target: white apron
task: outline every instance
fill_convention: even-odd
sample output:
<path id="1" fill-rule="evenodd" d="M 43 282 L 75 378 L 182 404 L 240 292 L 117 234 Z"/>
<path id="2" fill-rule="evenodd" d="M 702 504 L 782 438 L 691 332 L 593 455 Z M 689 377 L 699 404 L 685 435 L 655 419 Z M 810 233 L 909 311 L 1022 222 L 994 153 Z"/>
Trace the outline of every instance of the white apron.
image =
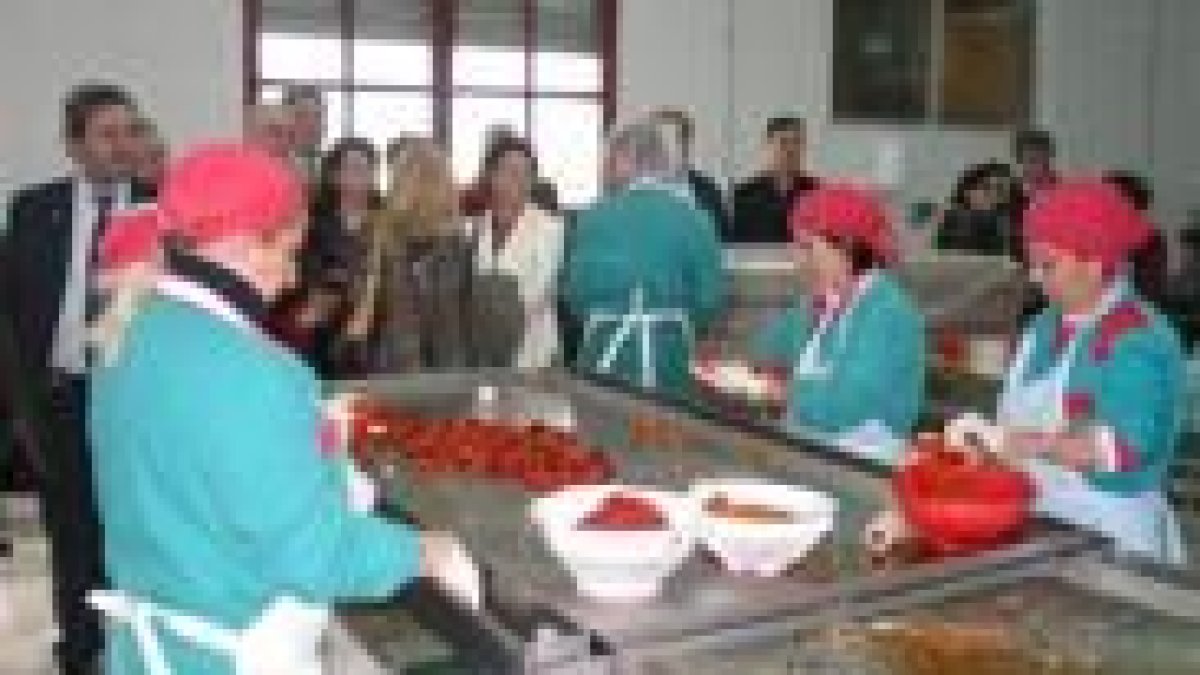
<path id="1" fill-rule="evenodd" d="M 273 599 L 258 618 L 244 630 L 233 630 L 207 618 L 191 616 L 119 590 L 90 592 L 87 602 L 113 622 L 126 625 L 132 632 L 149 675 L 172 675 L 173 671 L 165 656 L 159 637 L 159 630 L 169 630 L 188 643 L 230 657 L 235 675 L 321 675 L 320 641 L 330 623 L 331 612 L 326 606 L 306 604 L 286 595 Z M 165 278 L 156 284 L 157 293 L 200 307 L 216 317 L 248 330 L 255 330 L 238 311 L 218 296 L 202 286 L 177 278 Z"/>
<path id="2" fill-rule="evenodd" d="M 830 311 L 825 313 L 814 330 L 798 360 L 792 366 L 791 374 L 793 378 L 803 380 L 823 380 L 829 377 L 832 370 L 823 357 L 825 340 L 831 331 L 835 331 L 835 336 L 839 344 L 844 343 L 854 311 L 876 282 L 878 277 L 877 273 L 867 273 L 859 279 L 844 309 L 840 312 Z M 833 442 L 845 452 L 872 460 L 895 461 L 903 447 L 903 441 L 879 420 L 872 419 L 855 428 L 837 435 Z"/>
<path id="3" fill-rule="evenodd" d="M 1082 473 L 1039 458 L 1030 458 L 1023 463 L 1038 487 L 1037 510 L 1046 515 L 1086 527 L 1110 537 L 1120 551 L 1175 565 L 1184 564 L 1182 537 L 1173 512 L 1162 492 L 1152 491 L 1129 495 L 1105 492 L 1090 485 Z M 1008 371 L 999 405 L 997 420 L 1003 427 L 1057 433 L 1066 429 L 1067 421 L 1063 403 L 1073 359 L 1079 350 L 1082 336 L 1115 307 L 1122 297 L 1125 285 L 1118 283 L 1107 292 L 1097 310 L 1078 326 L 1057 364 L 1044 378 L 1029 380 L 1028 373 L 1034 347 L 1033 329 L 1025 333 L 1015 361 Z"/>
<path id="4" fill-rule="evenodd" d="M 644 289 L 640 286 L 633 289 L 628 312 L 621 314 L 601 311 L 589 313 L 586 323 L 582 343 L 589 344 L 601 326 L 616 323 L 618 327 L 599 356 L 594 369 L 598 374 L 610 374 L 622 348 L 631 341 L 634 347 L 639 349 L 640 356 L 641 386 L 646 389 L 654 389 L 657 385 L 657 375 L 654 349 L 656 328 L 661 324 L 677 326 L 683 332 L 686 349 L 690 350 L 694 347 L 695 337 L 689 317 L 682 308 L 667 308 L 650 311 L 645 308 Z"/>

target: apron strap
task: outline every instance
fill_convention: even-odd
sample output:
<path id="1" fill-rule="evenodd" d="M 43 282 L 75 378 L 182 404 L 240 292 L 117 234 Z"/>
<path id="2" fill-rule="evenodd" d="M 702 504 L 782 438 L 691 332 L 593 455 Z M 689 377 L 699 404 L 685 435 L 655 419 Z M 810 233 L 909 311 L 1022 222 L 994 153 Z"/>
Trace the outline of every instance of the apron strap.
<path id="1" fill-rule="evenodd" d="M 237 631 L 219 626 L 207 620 L 171 611 L 144 600 L 140 600 L 125 592 L 104 590 L 89 593 L 87 600 L 90 605 L 109 619 L 128 626 L 132 631 L 148 675 L 173 675 L 173 671 L 168 662 L 154 622 L 158 619 L 167 628 L 189 643 L 235 658 L 239 647 L 241 634 Z"/>
<path id="2" fill-rule="evenodd" d="M 1066 389 L 1072 365 L 1086 334 L 1119 304 L 1126 294 L 1126 281 L 1119 279 L 1106 290 L 1095 310 L 1078 325 L 1067 346 L 1062 352 L 1050 376 L 1058 406 L 1057 417 L 1062 425 L 1062 399 Z M 1023 387 L 1028 377 L 1034 346 L 1035 329 L 1031 326 L 1025 333 L 1017 356 L 1006 375 L 1004 389 L 1001 394 L 999 415 L 1002 419 L 1008 417 L 1006 401 Z"/>
<path id="3" fill-rule="evenodd" d="M 125 593 L 114 591 L 92 591 L 87 598 L 88 604 L 108 618 L 127 625 L 132 631 L 148 675 L 172 675 L 172 671 L 168 663 L 156 630 L 153 624 L 153 610 L 148 604 L 139 602 Z"/>
<path id="4" fill-rule="evenodd" d="M 585 344 L 590 342 L 601 323 L 619 322 L 618 328 L 606 345 L 596 364 L 596 371 L 602 374 L 611 372 L 622 347 L 632 339 L 640 340 L 641 372 L 641 383 L 644 388 L 653 389 L 657 383 L 653 336 L 654 327 L 659 324 L 672 323 L 680 326 L 689 347 L 694 344 L 695 336 L 689 317 L 681 308 L 671 308 L 649 311 L 645 307 L 644 289 L 639 286 L 632 291 L 629 311 L 623 314 L 597 312 L 589 315 L 583 338 Z"/>
<path id="5" fill-rule="evenodd" d="M 878 272 L 869 272 L 859 279 L 853 292 L 841 312 L 828 312 L 823 316 L 810 337 L 798 362 L 793 365 L 793 374 L 809 376 L 825 371 L 819 364 L 824 341 L 830 330 L 836 328 L 839 340 L 843 340 L 852 314 L 862 299 L 876 282 L 878 277 Z"/>

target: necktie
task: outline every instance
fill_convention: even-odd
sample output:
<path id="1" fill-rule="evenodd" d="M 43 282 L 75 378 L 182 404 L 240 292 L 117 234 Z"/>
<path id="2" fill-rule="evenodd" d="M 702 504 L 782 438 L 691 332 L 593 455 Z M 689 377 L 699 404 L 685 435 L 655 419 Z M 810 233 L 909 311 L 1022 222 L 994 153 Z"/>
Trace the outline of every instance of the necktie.
<path id="1" fill-rule="evenodd" d="M 106 300 L 97 283 L 98 259 L 100 243 L 108 225 L 115 203 L 115 187 L 111 185 L 95 186 L 94 208 L 96 214 L 88 256 L 88 262 L 86 270 L 86 292 L 85 319 L 86 325 L 90 328 L 105 310 Z M 89 336 L 85 343 L 85 359 L 89 369 L 94 362 L 94 347 Z"/>

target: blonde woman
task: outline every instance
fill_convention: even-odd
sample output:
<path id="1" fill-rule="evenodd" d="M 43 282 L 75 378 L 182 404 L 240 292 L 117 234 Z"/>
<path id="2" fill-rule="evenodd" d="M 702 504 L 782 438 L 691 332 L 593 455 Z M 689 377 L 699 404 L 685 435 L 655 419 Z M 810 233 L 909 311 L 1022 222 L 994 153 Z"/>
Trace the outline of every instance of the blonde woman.
<path id="1" fill-rule="evenodd" d="M 473 258 L 471 241 L 458 210 L 458 198 L 447 156 L 432 140 L 412 140 L 394 158 L 390 168 L 391 184 L 382 209 L 371 222 L 371 249 L 366 271 L 356 290 L 357 299 L 343 334 L 338 356 L 340 373 L 361 376 L 412 371 L 464 368 L 473 365 L 468 328 Z"/>

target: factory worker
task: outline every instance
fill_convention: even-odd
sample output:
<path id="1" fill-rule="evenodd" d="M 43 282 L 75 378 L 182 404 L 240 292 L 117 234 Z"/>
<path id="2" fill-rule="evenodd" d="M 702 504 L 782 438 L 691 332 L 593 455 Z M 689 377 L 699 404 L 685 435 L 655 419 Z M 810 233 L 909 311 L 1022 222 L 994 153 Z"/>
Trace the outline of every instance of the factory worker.
<path id="1" fill-rule="evenodd" d="M 158 201 L 161 236 L 175 242 L 157 274 L 115 274 L 116 297 L 133 294 L 132 309 L 102 333 L 104 356 L 91 384 L 89 419 L 101 518 L 106 528 L 105 559 L 112 589 L 94 591 L 90 601 L 110 619 L 105 672 L 154 675 L 320 673 L 318 645 L 334 602 L 359 598 L 385 598 L 421 575 L 434 577 L 466 602 L 476 599 L 473 567 L 462 548 L 448 534 L 424 533 L 350 510 L 343 477 L 320 454 L 319 385 L 308 367 L 262 332 L 268 302 L 291 283 L 303 219 L 303 191 L 292 171 L 263 151 L 236 144 L 211 144 L 186 153 L 168 167 Z M 144 248 L 130 259 L 149 260 Z"/>
<path id="2" fill-rule="evenodd" d="M 1176 564 L 1184 557 L 1178 528 L 1164 493 L 1180 436 L 1184 364 L 1179 338 L 1160 314 L 1136 294 L 1126 275 L 1129 257 L 1148 239 L 1152 226 L 1112 187 L 1099 181 L 1068 181 L 1045 190 L 1026 211 L 1024 234 L 1032 275 L 1049 300 L 1049 307 L 1030 322 L 1008 370 L 996 417 L 1006 433 L 1008 451 L 1020 457 L 1038 484 L 1040 512 L 1092 528 L 1111 537 L 1121 550 Z"/>
<path id="3" fill-rule="evenodd" d="M 790 428 L 831 434 L 841 448 L 886 463 L 894 463 L 905 445 L 904 438 L 913 430 L 923 403 L 926 359 L 923 320 L 913 302 L 888 269 L 896 255 L 891 225 L 879 197 L 864 189 L 846 184 L 825 184 L 796 203 L 789 218 L 797 261 L 807 294 L 758 332 L 750 349 L 754 362 L 771 366 L 787 380 L 785 422 Z"/>

